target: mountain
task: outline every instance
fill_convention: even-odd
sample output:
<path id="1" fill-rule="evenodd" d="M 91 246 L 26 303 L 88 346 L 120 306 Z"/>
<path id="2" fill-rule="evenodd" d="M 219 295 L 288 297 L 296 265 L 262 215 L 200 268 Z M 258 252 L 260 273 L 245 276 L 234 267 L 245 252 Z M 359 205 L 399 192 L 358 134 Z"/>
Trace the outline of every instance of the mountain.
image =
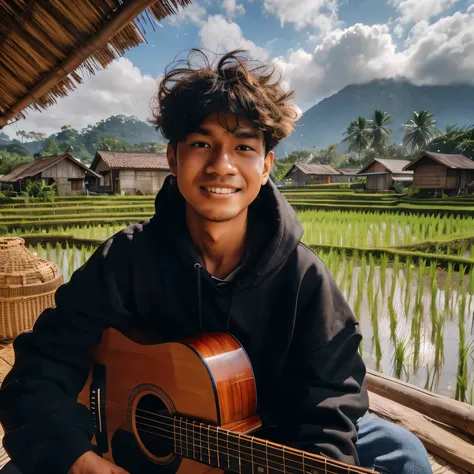
<path id="1" fill-rule="evenodd" d="M 443 130 L 447 124 L 469 125 L 474 123 L 474 86 L 464 84 L 439 86 L 417 86 L 404 79 L 383 79 L 360 85 L 349 85 L 339 92 L 308 109 L 297 123 L 297 127 L 293 134 L 282 142 L 276 150 L 278 157 L 297 148 L 310 149 L 314 148 L 319 149 L 327 148 L 331 144 L 338 144 L 338 151 L 345 151 L 345 145 L 341 144 L 343 134 L 351 122 L 360 115 L 369 118 L 377 107 L 389 113 L 393 118 L 390 127 L 393 131 L 392 138 L 393 143 L 400 143 L 403 136 L 402 125 L 412 118 L 413 111 L 427 110 L 434 115 L 439 128 Z"/>

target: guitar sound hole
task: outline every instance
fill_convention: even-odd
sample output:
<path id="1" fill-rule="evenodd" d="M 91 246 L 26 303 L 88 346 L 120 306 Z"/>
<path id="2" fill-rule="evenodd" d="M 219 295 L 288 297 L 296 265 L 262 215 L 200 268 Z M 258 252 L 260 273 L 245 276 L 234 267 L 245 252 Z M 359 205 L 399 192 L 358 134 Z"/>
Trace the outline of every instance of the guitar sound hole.
<path id="1" fill-rule="evenodd" d="M 165 405 L 161 399 L 155 395 L 151 394 L 145 394 L 138 402 L 135 415 L 135 422 L 138 435 L 145 448 L 154 456 L 162 458 L 167 456 L 172 452 L 173 436 L 173 421 Z"/>

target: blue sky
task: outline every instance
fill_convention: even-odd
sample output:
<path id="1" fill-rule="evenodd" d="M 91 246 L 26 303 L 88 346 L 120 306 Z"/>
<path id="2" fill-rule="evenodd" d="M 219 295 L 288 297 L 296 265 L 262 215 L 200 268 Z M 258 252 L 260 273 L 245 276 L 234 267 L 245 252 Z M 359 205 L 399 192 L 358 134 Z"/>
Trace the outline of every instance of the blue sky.
<path id="1" fill-rule="evenodd" d="M 191 48 L 196 47 L 219 53 L 238 47 L 246 48 L 257 58 L 275 62 L 283 73 L 287 86 L 296 90 L 296 102 L 303 111 L 350 84 L 385 78 L 405 77 L 417 84 L 445 84 L 458 81 L 474 83 L 474 0 L 197 0 L 174 16 L 146 29 L 146 43 L 127 52 L 125 56 L 94 76 L 85 78 L 84 83 L 73 93 L 42 113 L 29 112 L 27 119 L 3 130 L 13 136 L 18 128 L 52 133 L 67 123 L 79 128 L 114 114 L 122 113 L 144 119 L 151 116 L 152 98 L 157 89 L 157 83 L 166 66 L 177 56 L 182 58 Z"/>

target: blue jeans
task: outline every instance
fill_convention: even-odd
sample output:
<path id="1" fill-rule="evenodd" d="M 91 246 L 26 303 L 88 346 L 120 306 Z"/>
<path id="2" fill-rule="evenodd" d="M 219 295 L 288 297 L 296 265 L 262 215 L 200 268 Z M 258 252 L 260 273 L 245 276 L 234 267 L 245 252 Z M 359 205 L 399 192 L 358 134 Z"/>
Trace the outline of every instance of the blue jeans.
<path id="1" fill-rule="evenodd" d="M 410 432 L 394 424 L 378 418 L 365 417 L 358 420 L 357 425 L 359 438 L 356 444 L 356 448 L 358 453 L 361 466 L 383 473 L 392 474 L 433 474 L 429 461 L 426 449 L 418 438 Z"/>
<path id="2" fill-rule="evenodd" d="M 360 418 L 357 424 L 359 438 L 356 445 L 361 465 L 384 474 L 433 474 L 425 448 L 418 438 L 408 431 L 396 425 L 378 418 Z M 1 470 L 1 474 L 22 474 L 18 469 L 10 463 Z"/>

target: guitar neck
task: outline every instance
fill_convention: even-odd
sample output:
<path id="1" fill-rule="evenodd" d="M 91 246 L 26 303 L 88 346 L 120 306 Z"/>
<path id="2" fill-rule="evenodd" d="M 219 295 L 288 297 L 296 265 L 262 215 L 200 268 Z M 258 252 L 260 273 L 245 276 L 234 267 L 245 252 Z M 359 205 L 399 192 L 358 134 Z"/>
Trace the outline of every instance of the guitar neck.
<path id="1" fill-rule="evenodd" d="M 256 438 L 252 436 L 236 433 L 206 424 L 175 418 L 173 424 L 173 432 L 174 450 L 176 454 L 217 468 L 242 474 L 349 474 L 357 474 L 374 473 L 374 471 L 352 466 L 317 455 Z"/>

